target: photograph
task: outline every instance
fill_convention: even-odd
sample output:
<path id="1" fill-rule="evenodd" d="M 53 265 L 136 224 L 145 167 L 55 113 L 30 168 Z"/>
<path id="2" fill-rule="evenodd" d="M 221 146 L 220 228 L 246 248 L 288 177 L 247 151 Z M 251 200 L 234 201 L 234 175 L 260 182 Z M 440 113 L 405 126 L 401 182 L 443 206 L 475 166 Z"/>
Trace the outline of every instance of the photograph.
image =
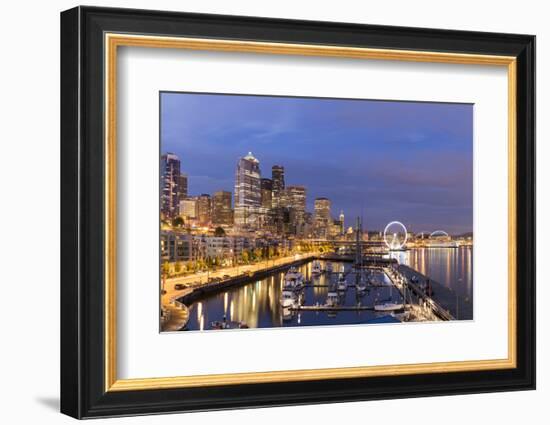
<path id="1" fill-rule="evenodd" d="M 160 331 L 165 332 L 338 325 L 352 325 L 473 320 L 473 104 L 179 92 L 160 92 Z"/>

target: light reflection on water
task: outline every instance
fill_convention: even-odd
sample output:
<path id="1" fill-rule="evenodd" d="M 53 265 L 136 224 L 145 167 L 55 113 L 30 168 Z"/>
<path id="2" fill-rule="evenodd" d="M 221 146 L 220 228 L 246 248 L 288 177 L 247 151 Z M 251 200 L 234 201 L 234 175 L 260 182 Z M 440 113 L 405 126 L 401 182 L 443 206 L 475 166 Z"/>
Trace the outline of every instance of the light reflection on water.
<path id="1" fill-rule="evenodd" d="M 190 306 L 191 312 L 187 330 L 211 329 L 211 322 L 223 320 L 224 314 L 228 321 L 244 322 L 251 328 L 301 326 L 343 324 L 355 324 L 364 323 L 378 316 L 373 311 L 343 311 L 335 313 L 304 311 L 285 316 L 280 304 L 280 298 L 284 280 L 284 273 L 280 272 L 266 278 L 204 298 Z M 351 306 L 360 305 L 370 305 L 378 301 L 400 301 L 400 294 L 396 289 L 391 287 L 388 278 L 382 273 L 374 273 L 375 278 L 382 282 L 386 283 L 389 287 L 377 288 L 367 293 L 358 294 L 354 288 L 349 288 L 341 298 L 341 305 Z M 306 305 L 322 304 L 326 302 L 329 284 L 334 284 L 337 280 L 339 271 L 347 272 L 351 271 L 351 263 L 333 263 L 335 271 L 331 274 L 324 273 L 317 277 L 313 278 L 314 286 L 308 286 L 303 291 Z M 311 279 L 312 262 L 299 267 L 307 281 Z M 355 274 L 350 272 L 347 276 L 347 284 L 355 284 Z M 325 268 L 325 263 L 321 262 L 322 268 Z"/>
<path id="2" fill-rule="evenodd" d="M 458 293 L 461 297 L 472 299 L 473 291 L 473 276 L 472 263 L 473 249 L 470 247 L 460 247 L 458 248 L 417 248 L 406 251 L 391 252 L 389 256 L 396 259 L 401 264 L 407 265 L 427 276 L 446 287 L 451 289 Z"/>
<path id="3" fill-rule="evenodd" d="M 244 322 L 251 328 L 261 328 L 324 325 L 360 324 L 377 317 L 378 313 L 370 311 L 358 311 L 322 312 L 302 311 L 285 317 L 279 302 L 285 274 L 280 272 L 266 278 L 207 297 L 191 305 L 190 319 L 187 326 L 187 330 L 211 330 L 211 322 L 223 320 L 224 315 L 228 321 Z M 472 279 L 472 249 L 465 247 L 459 248 L 422 248 L 399 252 L 392 252 L 390 256 L 428 276 L 432 279 L 457 292 L 459 296 L 471 299 L 473 290 Z M 401 302 L 401 297 L 398 291 L 390 286 L 387 276 L 378 272 L 373 277 L 389 285 L 387 287 L 372 289 L 366 294 L 358 294 L 354 288 L 348 288 L 342 299 L 342 305 L 350 306 L 359 305 L 372 305 L 376 302 L 392 301 Z M 324 273 L 314 279 L 314 286 L 309 286 L 303 291 L 306 305 L 322 304 L 326 302 L 329 284 L 337 281 L 339 271 L 349 272 L 351 268 L 351 263 L 333 263 L 334 271 L 331 275 Z M 307 281 L 311 279 L 312 262 L 299 267 Z M 348 284 L 354 284 L 356 275 L 350 272 L 347 277 Z M 325 263 L 321 261 L 321 267 L 325 269 Z"/>

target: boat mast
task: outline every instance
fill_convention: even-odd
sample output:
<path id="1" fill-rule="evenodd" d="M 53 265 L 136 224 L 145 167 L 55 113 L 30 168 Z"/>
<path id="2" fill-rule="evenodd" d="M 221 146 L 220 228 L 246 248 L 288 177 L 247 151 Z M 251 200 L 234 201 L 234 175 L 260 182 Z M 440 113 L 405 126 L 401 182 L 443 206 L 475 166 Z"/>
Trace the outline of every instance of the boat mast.
<path id="1" fill-rule="evenodd" d="M 356 285 L 358 284 L 359 278 L 363 271 L 363 257 L 361 241 L 362 239 L 362 224 L 361 217 L 358 216 L 356 220 L 356 238 L 355 257 L 356 279 Z"/>

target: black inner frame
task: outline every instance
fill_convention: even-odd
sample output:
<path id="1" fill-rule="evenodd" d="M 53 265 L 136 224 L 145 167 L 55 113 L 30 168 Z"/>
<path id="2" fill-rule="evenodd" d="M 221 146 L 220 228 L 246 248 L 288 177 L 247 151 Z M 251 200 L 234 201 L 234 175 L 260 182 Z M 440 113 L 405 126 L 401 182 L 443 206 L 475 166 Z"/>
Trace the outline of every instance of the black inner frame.
<path id="1" fill-rule="evenodd" d="M 380 26 L 122 9 L 78 7 L 61 13 L 61 356 L 61 412 L 79 418 L 282 405 L 287 405 L 534 389 L 535 385 L 535 36 Z M 106 32 L 311 44 L 510 56 L 517 58 L 517 369 L 362 378 L 356 378 L 155 390 L 104 392 L 104 165 L 104 36 Z"/>

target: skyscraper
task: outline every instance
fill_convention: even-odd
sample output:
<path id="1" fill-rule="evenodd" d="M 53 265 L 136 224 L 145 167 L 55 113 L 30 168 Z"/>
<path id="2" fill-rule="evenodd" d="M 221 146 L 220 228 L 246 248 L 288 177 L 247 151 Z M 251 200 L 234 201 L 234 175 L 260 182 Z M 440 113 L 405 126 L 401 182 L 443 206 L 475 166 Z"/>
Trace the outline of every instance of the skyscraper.
<path id="1" fill-rule="evenodd" d="M 209 194 L 201 194 L 197 200 L 197 214 L 199 223 L 204 226 L 211 224 L 211 199 Z"/>
<path id="2" fill-rule="evenodd" d="M 212 223 L 216 226 L 225 225 L 229 226 L 233 224 L 233 212 L 231 204 L 231 200 L 232 196 L 231 192 L 225 191 L 218 191 L 213 194 L 212 201 Z"/>
<path id="3" fill-rule="evenodd" d="M 173 218 L 179 214 L 179 205 L 180 197 L 179 193 L 180 177 L 180 160 L 174 153 L 167 153 L 161 156 L 160 171 L 160 181 L 161 213 L 167 218 Z"/>
<path id="4" fill-rule="evenodd" d="M 329 235 L 328 234 L 329 226 L 332 220 L 331 213 L 331 201 L 327 198 L 322 197 L 320 198 L 316 198 L 314 202 L 314 221 L 315 231 L 318 237 L 325 238 Z"/>
<path id="5" fill-rule="evenodd" d="M 250 152 L 244 157 L 239 159 L 236 170 L 235 179 L 235 192 L 234 197 L 235 201 L 234 220 L 235 225 L 240 228 L 253 230 L 258 229 L 260 224 L 259 215 L 261 204 L 261 175 L 259 162 Z"/>
<path id="6" fill-rule="evenodd" d="M 272 193 L 273 191 L 272 200 L 272 207 L 275 208 L 282 206 L 281 201 L 285 187 L 284 171 L 284 167 L 279 165 L 274 165 L 272 168 Z"/>
<path id="7" fill-rule="evenodd" d="M 179 204 L 179 212 L 186 222 L 189 220 L 193 220 L 197 219 L 197 198 L 186 198 L 181 200 Z"/>
<path id="8" fill-rule="evenodd" d="M 283 202 L 287 205 L 285 205 L 290 211 L 290 229 L 293 234 L 302 235 L 304 232 L 305 217 L 306 209 L 306 188 L 302 186 L 293 185 L 295 186 L 287 186 L 284 192 L 285 194 Z"/>
<path id="9" fill-rule="evenodd" d="M 295 185 L 289 186 L 285 189 L 286 193 L 286 200 L 287 206 L 295 209 L 300 212 L 305 213 L 306 209 L 306 189 L 304 186 Z"/>
<path id="10" fill-rule="evenodd" d="M 262 178 L 261 181 L 261 205 L 263 208 L 270 209 L 272 208 L 272 193 L 273 187 L 272 180 L 267 178 Z"/>
<path id="11" fill-rule="evenodd" d="M 186 173 L 180 171 L 180 175 L 177 179 L 177 186 L 178 196 L 179 194 L 178 202 L 188 197 L 188 177 Z"/>

